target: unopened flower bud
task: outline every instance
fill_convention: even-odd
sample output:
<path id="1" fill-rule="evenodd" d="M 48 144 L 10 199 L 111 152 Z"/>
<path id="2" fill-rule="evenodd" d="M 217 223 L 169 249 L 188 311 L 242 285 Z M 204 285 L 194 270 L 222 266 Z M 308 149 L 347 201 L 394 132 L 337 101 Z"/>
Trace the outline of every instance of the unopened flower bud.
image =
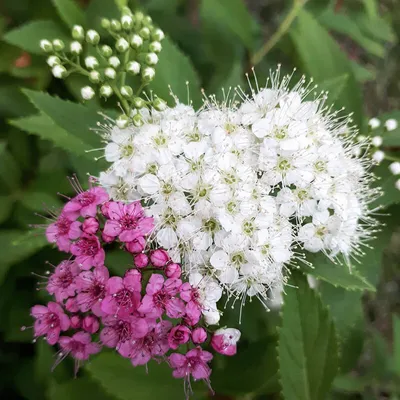
<path id="1" fill-rule="evenodd" d="M 122 129 L 127 127 L 129 123 L 129 117 L 127 117 L 124 113 L 117 118 L 116 123 L 119 128 Z"/>
<path id="2" fill-rule="evenodd" d="M 145 60 L 148 65 L 156 65 L 158 62 L 158 56 L 154 53 L 150 53 L 146 54 Z"/>
<path id="3" fill-rule="evenodd" d="M 393 175 L 399 175 L 400 173 L 400 162 L 394 162 L 390 164 L 389 167 L 390 170 Z"/>
<path id="4" fill-rule="evenodd" d="M 155 53 L 159 53 L 162 49 L 161 43 L 157 41 L 154 41 L 150 43 L 149 48 L 150 51 Z"/>
<path id="5" fill-rule="evenodd" d="M 109 65 L 116 69 L 117 68 L 119 67 L 121 63 L 120 59 L 116 56 L 113 56 L 108 59 L 108 61 Z"/>
<path id="6" fill-rule="evenodd" d="M 94 30 L 89 30 L 86 35 L 86 39 L 87 43 L 89 43 L 93 45 L 97 45 L 100 41 L 100 36 L 98 32 Z"/>
<path id="7" fill-rule="evenodd" d="M 150 35 L 150 29 L 148 27 L 144 27 L 139 31 L 139 35 L 144 39 L 149 39 Z"/>
<path id="8" fill-rule="evenodd" d="M 53 51 L 53 46 L 51 42 L 48 40 L 44 39 L 40 41 L 40 47 L 44 52 L 49 53 Z"/>
<path id="9" fill-rule="evenodd" d="M 109 29 L 111 24 L 109 19 L 105 18 L 104 17 L 101 21 L 101 26 L 102 28 L 107 30 Z"/>
<path id="10" fill-rule="evenodd" d="M 393 119 L 389 119 L 385 122 L 385 126 L 387 130 L 388 131 L 392 131 L 398 128 L 398 124 L 397 120 Z"/>
<path id="11" fill-rule="evenodd" d="M 98 320 L 99 319 L 92 315 L 88 315 L 84 317 L 82 324 L 82 328 L 87 332 L 91 334 L 93 334 L 97 332 L 99 328 L 100 325 Z"/>
<path id="12" fill-rule="evenodd" d="M 116 73 L 115 69 L 111 68 L 106 68 L 104 73 L 107 78 L 111 80 L 114 80 L 116 77 Z"/>
<path id="13" fill-rule="evenodd" d="M 133 99 L 133 104 L 136 109 L 140 109 L 144 107 L 145 105 L 145 101 L 141 98 L 139 97 L 137 97 Z"/>
<path id="14" fill-rule="evenodd" d="M 76 315 L 72 315 L 70 319 L 70 325 L 72 329 L 80 329 L 81 327 L 82 321 L 80 317 L 81 316 Z"/>
<path id="15" fill-rule="evenodd" d="M 372 156 L 372 158 L 375 162 L 379 164 L 380 163 L 384 160 L 385 156 L 385 153 L 383 151 L 377 150 L 379 151 L 374 152 Z"/>
<path id="16" fill-rule="evenodd" d="M 126 98 L 131 98 L 133 95 L 133 90 L 130 86 L 124 85 L 126 86 L 122 86 L 120 91 L 122 96 Z"/>
<path id="17" fill-rule="evenodd" d="M 134 14 L 135 21 L 140 22 L 142 22 L 144 18 L 144 14 L 141 12 L 139 11 Z"/>
<path id="18" fill-rule="evenodd" d="M 48 57 L 47 60 L 47 64 L 51 67 L 53 67 L 57 65 L 61 64 L 61 62 L 59 58 L 59 57 L 53 55 L 53 56 Z"/>
<path id="19" fill-rule="evenodd" d="M 135 49 L 139 49 L 143 44 L 143 40 L 139 35 L 135 34 L 133 34 L 130 39 L 130 45 Z"/>
<path id="20" fill-rule="evenodd" d="M 89 217 L 85 219 L 82 225 L 82 231 L 88 234 L 94 234 L 98 231 L 99 225 L 99 223 L 97 219 L 93 217 Z"/>
<path id="21" fill-rule="evenodd" d="M 88 86 L 81 88 L 81 95 L 84 100 L 91 100 L 95 95 L 95 93 L 92 87 Z"/>
<path id="22" fill-rule="evenodd" d="M 134 263 L 137 268 L 144 268 L 148 265 L 149 261 L 148 257 L 147 255 L 143 253 L 138 253 L 134 258 Z"/>
<path id="23" fill-rule="evenodd" d="M 151 252 L 150 259 L 153 266 L 161 268 L 165 266 L 168 262 L 170 259 L 168 253 L 164 250 L 162 249 L 158 249 Z"/>
<path id="24" fill-rule="evenodd" d="M 52 69 L 52 73 L 55 78 L 61 79 L 67 76 L 67 71 L 65 67 L 61 65 L 55 65 Z"/>
<path id="25" fill-rule="evenodd" d="M 89 56 L 85 58 L 85 66 L 90 70 L 92 70 L 98 67 L 99 65 L 99 63 L 97 59 L 93 56 Z"/>
<path id="26" fill-rule="evenodd" d="M 103 45 L 100 51 L 103 56 L 107 58 L 111 57 L 113 53 L 113 51 L 111 47 L 107 45 Z"/>
<path id="27" fill-rule="evenodd" d="M 84 38 L 85 32 L 82 26 L 76 25 L 72 27 L 72 35 L 73 39 L 80 41 L 82 41 Z"/>
<path id="28" fill-rule="evenodd" d="M 400 179 L 398 179 L 395 183 L 395 188 L 398 190 L 400 190 Z"/>
<path id="29" fill-rule="evenodd" d="M 144 16 L 142 23 L 143 21 L 143 25 L 147 26 L 151 26 L 152 24 L 152 19 L 151 17 L 147 15 L 148 16 Z"/>
<path id="30" fill-rule="evenodd" d="M 192 340 L 194 344 L 199 344 L 204 343 L 207 339 L 207 333 L 205 329 L 201 327 L 196 327 L 192 332 Z"/>
<path id="31" fill-rule="evenodd" d="M 65 46 L 64 42 L 63 41 L 59 39 L 54 39 L 52 45 L 53 43 L 53 47 L 55 51 L 60 51 L 64 50 Z"/>
<path id="32" fill-rule="evenodd" d="M 211 345 L 215 351 L 219 353 L 224 355 L 231 356 L 235 355 L 237 350 L 237 346 L 236 345 L 240 338 L 241 334 L 239 330 L 232 328 L 227 328 L 225 329 L 218 329 L 214 334 L 211 340 Z"/>
<path id="33" fill-rule="evenodd" d="M 131 253 L 139 253 L 143 251 L 146 245 L 146 242 L 144 238 L 142 237 L 138 237 L 138 238 L 130 242 L 126 243 L 126 249 Z"/>
<path id="34" fill-rule="evenodd" d="M 91 71 L 89 75 L 89 78 L 90 82 L 97 84 L 98 83 L 101 81 L 101 76 L 99 72 L 97 71 Z"/>
<path id="35" fill-rule="evenodd" d="M 374 136 L 371 141 L 373 146 L 378 147 L 380 147 L 381 146 L 383 142 L 382 137 L 378 136 Z"/>
<path id="36" fill-rule="evenodd" d="M 127 72 L 128 72 L 133 75 L 137 75 L 139 74 L 141 69 L 141 65 L 137 62 L 136 61 L 132 61 L 128 63 L 126 69 L 127 67 Z"/>
<path id="37" fill-rule="evenodd" d="M 181 274 L 181 268 L 179 264 L 175 263 L 170 263 L 172 264 L 168 264 L 165 270 L 165 273 L 168 278 L 176 278 L 176 279 L 180 278 Z"/>
<path id="38" fill-rule="evenodd" d="M 70 45 L 70 50 L 73 54 L 77 55 L 81 54 L 82 50 L 82 46 L 80 42 L 76 41 L 72 41 Z"/>
<path id="39" fill-rule="evenodd" d="M 148 83 L 152 81 L 153 80 L 155 75 L 155 71 L 154 69 L 150 67 L 146 67 L 143 71 L 142 73 L 142 77 L 143 81 Z"/>
<path id="40" fill-rule="evenodd" d="M 143 120 L 142 116 L 140 114 L 136 114 L 132 119 L 133 124 L 137 127 L 141 127 L 143 124 L 144 123 Z"/>
<path id="41" fill-rule="evenodd" d="M 381 124 L 380 120 L 377 118 L 374 118 L 370 119 L 368 125 L 372 128 L 370 129 L 375 129 L 379 127 Z"/>
<path id="42" fill-rule="evenodd" d="M 102 234 L 102 240 L 106 243 L 111 243 L 113 242 L 115 238 L 114 236 L 110 236 L 103 233 Z"/>
<path id="43" fill-rule="evenodd" d="M 130 30 L 133 26 L 133 19 L 131 15 L 123 15 L 121 19 L 121 22 L 122 28 L 126 30 Z"/>
<path id="44" fill-rule="evenodd" d="M 128 41 L 123 38 L 119 38 L 117 41 L 115 46 L 117 50 L 118 51 L 122 53 L 126 52 L 129 48 L 129 44 Z"/>
<path id="45" fill-rule="evenodd" d="M 103 97 L 108 98 L 113 94 L 113 90 L 110 85 L 102 85 L 100 89 L 100 95 Z"/>
<path id="46" fill-rule="evenodd" d="M 70 298 L 66 301 L 65 306 L 66 310 L 72 313 L 77 312 L 79 311 L 79 307 L 75 298 Z"/>
<path id="47" fill-rule="evenodd" d="M 167 105 L 167 103 L 163 100 L 159 98 L 156 98 L 153 102 L 153 107 L 158 111 L 164 111 L 166 109 Z"/>
<path id="48" fill-rule="evenodd" d="M 155 29 L 152 34 L 152 39 L 155 41 L 161 42 L 164 38 L 165 37 L 164 32 L 160 29 Z"/>
<path id="49" fill-rule="evenodd" d="M 118 20 L 114 19 L 111 20 L 110 29 L 113 31 L 117 32 L 121 31 L 121 24 Z"/>

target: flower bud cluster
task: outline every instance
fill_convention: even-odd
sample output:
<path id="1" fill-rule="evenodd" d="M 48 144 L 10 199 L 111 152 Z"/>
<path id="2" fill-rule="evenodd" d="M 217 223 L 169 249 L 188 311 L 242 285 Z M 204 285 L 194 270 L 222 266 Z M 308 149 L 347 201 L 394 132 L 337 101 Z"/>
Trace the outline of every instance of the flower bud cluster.
<path id="1" fill-rule="evenodd" d="M 40 42 L 41 49 L 49 55 L 47 61 L 55 78 L 64 79 L 74 71 L 87 77 L 91 84 L 81 89 L 82 100 L 88 101 L 95 97 L 97 93 L 100 97 L 107 99 L 114 95 L 118 98 L 124 111 L 124 117 L 119 119 L 119 124 L 125 127 L 129 123 L 141 124 L 140 111 L 135 105 L 134 99 L 141 95 L 143 88 L 155 78 L 155 67 L 159 59 L 158 54 L 162 49 L 161 42 L 164 38 L 164 33 L 154 25 L 150 17 L 138 12 L 133 13 L 129 8 L 125 7 L 119 20 L 104 18 L 101 23 L 102 27 L 115 42 L 113 47 L 101 43 L 102 39 L 99 33 L 92 29 L 86 30 L 81 26 L 74 26 L 71 32 L 72 40 L 68 45 L 58 39 L 51 41 L 44 39 Z M 136 91 L 126 83 L 129 75 L 133 76 L 140 75 L 140 84 Z M 88 47 L 93 46 L 96 52 L 91 51 Z M 142 100 L 147 105 L 152 103 Z"/>
<path id="2" fill-rule="evenodd" d="M 146 216 L 139 202 L 122 203 L 109 200 L 107 192 L 99 187 L 92 187 L 84 192 L 74 178 L 73 183 L 78 193 L 66 203 L 57 219 L 46 228 L 46 236 L 49 242 L 56 244 L 59 250 L 69 254 L 68 258 L 55 267 L 49 275 L 45 286 L 47 291 L 53 298 L 47 305 L 36 305 L 30 310 L 35 322 L 33 327 L 35 339 L 43 335 L 50 345 L 57 345 L 60 349 L 56 364 L 70 354 L 75 360 L 77 365 L 100 351 L 103 346 L 115 349 L 121 356 L 130 359 L 133 366 L 146 365 L 151 359 L 167 362 L 173 370 L 173 377 L 189 380 L 192 376 L 195 380 L 202 379 L 209 385 L 211 370 L 209 363 L 214 356 L 203 348 L 209 344 L 217 352 L 230 356 L 236 354 L 236 345 L 241 333 L 235 329 L 219 329 L 213 334 L 204 322 L 202 315 L 218 310 L 211 310 L 212 304 L 207 297 L 211 290 L 189 282 L 184 282 L 180 265 L 172 261 L 165 249 L 151 247 L 147 238 L 154 228 L 153 218 Z M 122 276 L 113 276 L 105 265 L 106 253 L 111 248 L 118 248 L 132 255 L 132 264 Z M 218 293 L 214 293 L 214 299 L 219 299 Z"/>

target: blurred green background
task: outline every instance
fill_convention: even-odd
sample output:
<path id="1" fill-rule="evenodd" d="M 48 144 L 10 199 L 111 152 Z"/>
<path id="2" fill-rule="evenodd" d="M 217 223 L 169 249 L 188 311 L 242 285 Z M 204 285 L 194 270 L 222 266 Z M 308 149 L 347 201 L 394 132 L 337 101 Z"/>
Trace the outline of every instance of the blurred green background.
<path id="1" fill-rule="evenodd" d="M 100 18 L 120 15 L 114 0 L 2 0 L 0 4 L 0 359 L 0 391 L 2 399 L 53 400 L 115 400 L 180 399 L 184 397 L 182 382 L 173 380 L 169 370 L 150 363 L 148 376 L 144 368 L 133 369 L 127 361 L 108 353 L 96 357 L 82 369 L 78 379 L 73 379 L 73 364 L 67 359 L 51 374 L 55 352 L 41 340 L 32 345 L 32 330 L 20 331 L 22 325 L 30 325 L 29 308 L 38 302 L 49 301 L 45 293 L 37 289 L 37 282 L 44 281 L 31 273 L 44 275 L 47 260 L 55 264 L 62 259 L 57 251 L 46 245 L 42 227 L 31 230 L 30 225 L 45 224 L 46 207 L 58 207 L 63 203 L 57 193 L 71 193 L 67 177 L 75 172 L 85 181 L 87 172 L 95 174 L 105 166 L 95 161 L 78 137 L 88 135 L 88 127 L 95 127 L 95 120 L 78 120 L 93 115 L 100 105 L 96 102 L 88 103 L 75 121 L 75 104 L 70 105 L 71 113 L 64 122 L 57 118 L 58 104 L 35 91 L 47 92 L 64 100 L 79 101 L 83 78 L 70 77 L 65 82 L 53 79 L 37 43 L 43 38 L 68 37 L 68 31 L 74 23 L 99 28 Z M 168 83 L 181 99 L 186 99 L 186 80 L 190 81 L 190 97 L 196 105 L 200 104 L 202 88 L 211 93 L 239 85 L 247 88 L 245 75 L 255 63 L 258 82 L 264 82 L 270 70 L 280 63 L 283 71 L 312 76 L 321 90 L 328 90 L 335 108 L 347 107 L 363 134 L 370 134 L 367 123 L 371 116 L 400 118 L 400 1 L 395 0 L 212 0 L 137 0 L 129 2 L 132 8 L 145 10 L 167 35 L 153 88 L 161 98 L 169 98 Z M 345 290 L 346 284 L 319 283 L 322 300 L 336 324 L 340 369 L 326 399 L 400 399 L 400 321 L 398 316 L 400 301 L 400 205 L 400 192 L 394 188 L 395 179 L 388 171 L 388 161 L 375 170 L 386 193 L 382 201 L 386 208 L 380 217 L 386 224 L 361 264 L 360 270 L 377 291 Z M 238 356 L 228 360 L 217 357 L 213 365 L 212 383 L 217 393 L 215 399 L 279 399 L 281 387 L 277 356 L 277 328 L 282 321 L 278 310 L 267 314 L 254 302 L 246 306 L 241 329 L 243 333 Z M 390 133 L 383 133 L 385 150 L 400 157 L 400 133 L 398 129 Z M 111 258 L 108 266 L 116 273 L 121 273 L 121 260 Z M 223 318 L 232 325 L 237 325 L 237 315 L 228 309 Z M 194 398 L 210 398 L 202 385 Z M 314 395 L 305 396 L 300 393 L 292 399 L 320 399 Z M 68 129 L 77 137 L 75 141 L 67 136 Z M 110 102 L 101 106 L 112 108 L 117 106 Z M 319 385 L 309 376 L 309 385 Z"/>

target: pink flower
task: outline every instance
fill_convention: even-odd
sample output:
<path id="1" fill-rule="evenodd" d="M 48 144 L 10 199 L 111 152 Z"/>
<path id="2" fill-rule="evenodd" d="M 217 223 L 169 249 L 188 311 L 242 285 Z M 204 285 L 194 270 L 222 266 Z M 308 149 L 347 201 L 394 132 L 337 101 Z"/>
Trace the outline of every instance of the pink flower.
<path id="1" fill-rule="evenodd" d="M 65 306 L 66 310 L 72 313 L 78 312 L 79 310 L 78 303 L 77 305 L 76 297 L 74 298 L 70 298 L 66 301 Z"/>
<path id="2" fill-rule="evenodd" d="M 78 315 L 72 315 L 70 319 L 70 327 L 73 329 L 80 329 L 82 325 L 82 320 L 80 316 Z"/>
<path id="3" fill-rule="evenodd" d="M 156 318 L 161 317 L 165 310 L 168 317 L 173 318 L 181 318 L 185 312 L 185 306 L 181 299 L 175 297 L 182 283 L 180 279 L 167 279 L 164 283 L 164 277 L 159 274 L 152 274 L 146 288 L 146 294 L 143 299 L 138 311 L 147 315 L 147 316 Z"/>
<path id="4" fill-rule="evenodd" d="M 98 231 L 99 227 L 99 223 L 97 219 L 92 217 L 88 217 L 90 218 L 86 218 L 84 222 L 83 221 L 82 229 L 85 233 L 90 234 L 94 234 Z"/>
<path id="5" fill-rule="evenodd" d="M 69 297 L 73 297 L 75 295 L 76 287 L 75 279 L 80 271 L 78 265 L 73 261 L 62 261 L 56 268 L 53 274 L 49 278 L 48 283 L 46 288 L 48 293 L 55 296 L 57 302 L 61 302 Z"/>
<path id="6" fill-rule="evenodd" d="M 144 250 L 146 245 L 146 240 L 144 239 L 145 238 L 141 236 L 130 242 L 126 243 L 126 248 L 129 252 L 134 253 L 140 253 Z"/>
<path id="7" fill-rule="evenodd" d="M 100 326 L 98 318 L 92 315 L 89 315 L 85 316 L 82 322 L 82 329 L 91 334 L 93 334 L 97 332 Z"/>
<path id="8" fill-rule="evenodd" d="M 108 201 L 104 203 L 101 207 L 101 213 L 107 218 L 109 218 L 109 205 L 113 202 Z"/>
<path id="9" fill-rule="evenodd" d="M 185 307 L 186 317 L 187 322 L 191 325 L 194 325 L 198 323 L 200 319 L 202 311 L 201 297 L 198 289 L 190 285 L 190 283 L 186 282 L 181 286 L 180 291 L 180 297 L 187 303 Z"/>
<path id="10" fill-rule="evenodd" d="M 130 270 L 126 273 L 124 278 L 118 277 L 113 277 L 109 279 L 106 286 L 107 294 L 101 305 L 101 310 L 105 313 L 111 315 L 117 315 L 121 317 L 128 316 L 138 309 L 140 303 L 141 279 L 141 275 L 139 271 L 135 270 Z"/>
<path id="11" fill-rule="evenodd" d="M 65 331 L 69 329 L 70 325 L 70 321 L 68 317 L 64 312 L 62 308 L 59 304 L 53 302 L 49 302 L 47 306 L 39 305 L 35 305 L 31 310 L 31 314 L 36 320 L 34 324 L 34 336 L 37 337 L 46 335 L 46 340 L 50 345 L 54 345 L 58 341 L 59 337 L 61 331 Z"/>
<path id="12" fill-rule="evenodd" d="M 129 204 L 125 204 L 118 202 L 111 202 L 108 209 L 109 219 L 106 223 L 104 229 L 104 234 L 114 237 L 119 236 L 119 239 L 123 242 L 130 242 L 151 232 L 154 226 L 153 218 L 145 216 L 142 207 L 139 202 L 134 202 Z"/>
<path id="13" fill-rule="evenodd" d="M 147 335 L 149 328 L 147 321 L 143 318 L 139 318 L 134 316 L 130 316 L 123 318 L 115 317 L 111 315 L 103 318 L 104 327 L 100 334 L 100 339 L 105 346 L 112 348 L 116 348 L 119 353 L 124 357 L 129 358 L 133 350 L 133 345 L 135 344 L 136 340 L 142 338 Z"/>
<path id="14" fill-rule="evenodd" d="M 140 339 L 136 340 L 132 347 L 131 353 L 129 357 L 131 361 L 134 366 L 147 364 L 147 363 L 152 357 L 163 356 L 166 354 L 169 349 L 168 338 L 168 333 L 172 327 L 172 323 L 168 321 L 162 321 L 157 324 L 153 330 L 149 332 L 146 336 Z"/>
<path id="15" fill-rule="evenodd" d="M 140 254 L 135 255 L 134 259 L 134 263 L 137 268 L 145 268 L 148 264 L 149 260 L 147 255 L 143 253 L 138 253 Z"/>
<path id="16" fill-rule="evenodd" d="M 152 250 L 150 257 L 151 262 L 153 266 L 161 268 L 163 267 L 169 262 L 170 258 L 168 254 L 165 250 L 162 249 Z"/>
<path id="17" fill-rule="evenodd" d="M 211 340 L 211 345 L 215 351 L 223 355 L 232 356 L 236 354 L 237 348 L 236 344 L 240 338 L 241 334 L 239 330 L 232 328 L 228 328 L 226 329 L 220 329 L 215 332 Z"/>
<path id="18" fill-rule="evenodd" d="M 83 271 L 76 279 L 76 284 L 78 293 L 77 298 L 77 303 L 81 312 L 86 312 L 90 310 L 97 316 L 102 316 L 101 305 L 101 301 L 106 297 L 106 285 L 109 278 L 109 271 L 105 266 L 101 266 L 91 271 Z"/>
<path id="19" fill-rule="evenodd" d="M 110 243 L 114 241 L 115 239 L 115 237 L 106 235 L 103 232 L 101 236 L 102 238 L 102 240 L 106 243 Z"/>
<path id="20" fill-rule="evenodd" d="M 98 187 L 94 187 L 86 191 L 83 191 L 74 198 L 69 201 L 64 207 L 63 211 L 69 218 L 74 219 L 78 218 L 79 215 L 83 217 L 95 217 L 97 213 L 97 206 L 108 201 L 109 197 L 107 193 L 103 188 Z"/>
<path id="21" fill-rule="evenodd" d="M 165 270 L 165 273 L 168 278 L 175 278 L 179 279 L 181 276 L 181 269 L 180 265 L 175 263 L 170 263 L 172 264 L 168 264 Z"/>
<path id="22" fill-rule="evenodd" d="M 178 325 L 171 329 L 171 330 L 168 335 L 168 341 L 170 348 L 176 350 L 180 345 L 188 342 L 189 341 L 191 332 L 189 328 L 183 325 Z"/>
<path id="23" fill-rule="evenodd" d="M 82 232 L 80 228 L 81 224 L 79 221 L 74 221 L 70 219 L 63 213 L 62 213 L 55 222 L 49 225 L 46 230 L 46 236 L 47 240 L 51 243 L 56 243 L 60 251 L 69 252 L 71 241 L 79 238 Z"/>
<path id="24" fill-rule="evenodd" d="M 78 241 L 72 244 L 70 250 L 72 254 L 76 256 L 75 260 L 82 269 L 87 270 L 94 266 L 94 267 L 98 267 L 104 265 L 105 253 L 101 246 L 99 239 L 96 236 L 84 233 Z"/>
<path id="25" fill-rule="evenodd" d="M 70 354 L 77 360 L 87 360 L 90 355 L 98 353 L 101 349 L 101 346 L 97 343 L 91 343 L 91 336 L 88 332 L 76 332 L 72 337 L 61 336 L 59 340 L 59 344 L 61 348 L 65 355 Z"/>
<path id="26" fill-rule="evenodd" d="M 192 339 L 193 343 L 198 344 L 204 343 L 207 339 L 207 333 L 205 329 L 201 327 L 196 327 L 192 332 Z"/>
<path id="27" fill-rule="evenodd" d="M 174 370 L 172 375 L 176 378 L 183 378 L 190 379 L 190 375 L 196 380 L 202 379 L 208 381 L 211 373 L 211 370 L 207 363 L 211 361 L 213 357 L 211 353 L 204 351 L 199 347 L 191 350 L 184 355 L 178 353 L 174 353 L 169 356 L 169 362 L 171 366 Z"/>

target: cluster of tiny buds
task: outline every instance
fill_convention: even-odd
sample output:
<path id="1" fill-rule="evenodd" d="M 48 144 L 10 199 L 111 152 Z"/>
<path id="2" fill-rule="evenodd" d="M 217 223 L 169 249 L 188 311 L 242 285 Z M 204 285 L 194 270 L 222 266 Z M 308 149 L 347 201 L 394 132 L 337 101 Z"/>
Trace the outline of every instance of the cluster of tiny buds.
<path id="1" fill-rule="evenodd" d="M 72 73 L 79 73 L 87 77 L 92 84 L 81 88 L 82 99 L 86 101 L 93 99 L 97 92 L 102 98 L 107 99 L 114 95 L 118 98 L 125 117 L 121 118 L 120 125 L 128 125 L 125 121 L 131 118 L 132 111 L 138 110 L 146 105 L 145 101 L 139 97 L 144 87 L 155 78 L 155 65 L 159 62 L 158 54 L 162 49 L 161 41 L 165 38 L 163 31 L 153 25 L 152 19 L 141 12 L 132 13 L 131 9 L 124 7 L 120 20 L 104 18 L 101 22 L 101 26 L 115 41 L 114 50 L 111 46 L 101 43 L 101 35 L 93 29 L 86 30 L 81 26 L 75 25 L 72 29 L 71 35 L 73 39 L 67 48 L 66 44 L 60 39 L 50 41 L 46 39 L 41 40 L 40 47 L 48 56 L 47 62 L 56 78 L 63 79 Z M 136 92 L 126 82 L 127 75 L 140 75 L 141 80 L 139 88 Z M 85 43 L 95 47 L 98 55 L 93 55 L 93 51 L 85 51 L 84 47 Z M 141 119 L 137 117 L 132 122 L 140 125 Z M 152 104 L 156 109 L 161 104 Z M 80 55 L 84 55 L 82 63 Z M 141 115 L 135 111 L 134 115 Z M 156 102 L 160 103 L 161 99 Z"/>
<path id="2" fill-rule="evenodd" d="M 371 137 L 372 153 L 372 158 L 377 164 L 381 164 L 385 160 L 392 161 L 389 166 L 389 169 L 392 174 L 396 176 L 400 175 L 400 161 L 391 156 L 381 149 L 381 147 L 384 143 L 383 136 L 376 134 Z M 398 121 L 392 118 L 386 120 L 384 124 L 384 129 L 382 133 L 395 131 L 398 127 Z M 379 128 L 381 128 L 382 122 L 377 118 L 370 119 L 368 124 L 372 132 L 376 133 Z M 395 183 L 395 187 L 400 191 L 400 178 Z M 359 141 L 363 141 L 367 138 L 361 134 L 358 138 Z"/>

